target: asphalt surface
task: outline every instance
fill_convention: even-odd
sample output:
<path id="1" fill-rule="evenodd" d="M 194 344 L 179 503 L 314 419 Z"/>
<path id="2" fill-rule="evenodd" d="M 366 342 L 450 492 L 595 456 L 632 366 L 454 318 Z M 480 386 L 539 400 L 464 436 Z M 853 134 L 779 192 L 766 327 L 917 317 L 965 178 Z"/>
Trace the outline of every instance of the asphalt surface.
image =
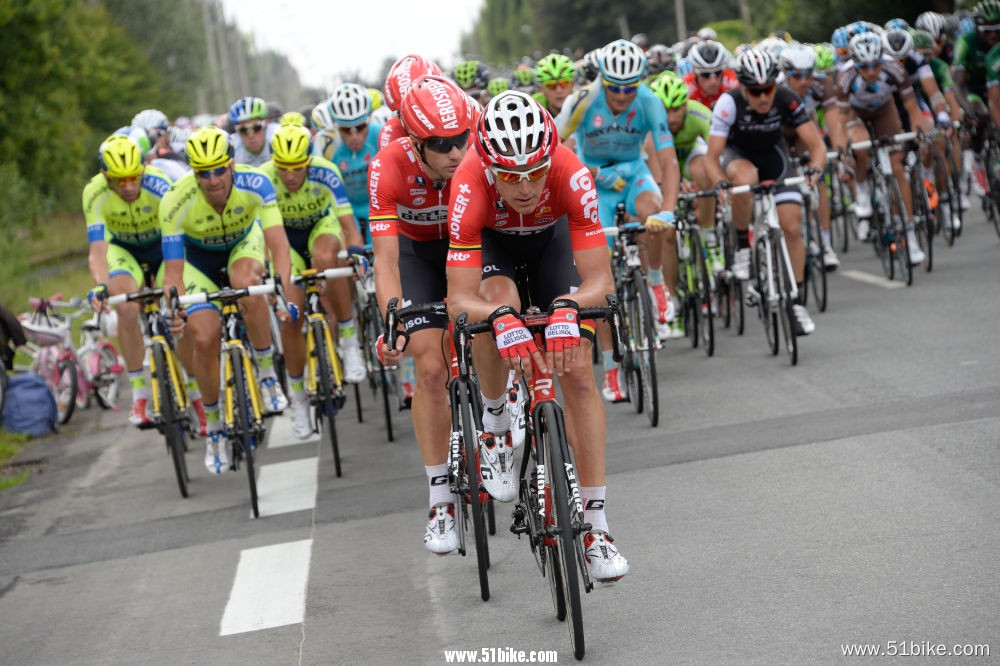
<path id="1" fill-rule="evenodd" d="M 870 247 L 854 244 L 830 279 L 830 310 L 814 316 L 818 330 L 800 341 L 799 366 L 767 353 L 762 329 L 751 310 L 743 338 L 721 329 L 713 359 L 683 341 L 671 341 L 658 353 L 662 418 L 655 430 L 627 404 L 608 407 L 608 517 L 631 574 L 614 585 L 600 585 L 583 599 L 588 661 L 600 663 L 807 663 L 841 661 L 849 644 L 876 644 L 885 652 L 953 663 L 955 657 L 928 656 L 932 646 L 979 646 L 980 661 L 1000 663 L 1000 355 L 998 351 L 1000 238 L 975 210 L 953 249 L 938 245 L 934 272 L 917 271 L 914 287 L 892 289 L 848 277 L 848 269 L 881 276 Z M 553 617 L 547 582 L 539 576 L 526 543 L 508 533 L 509 508 L 499 508 L 497 535 L 490 540 L 492 599 L 479 599 L 475 558 L 431 556 L 422 545 L 427 483 L 406 412 L 396 414 L 397 441 L 387 443 L 379 405 L 366 393 L 363 425 L 350 402 L 338 419 L 344 475 L 335 477 L 329 448 L 318 439 L 292 446 L 286 425 L 275 423 L 258 461 L 270 484 L 278 470 L 307 470 L 262 497 L 262 509 L 281 510 L 280 497 L 304 490 L 316 506 L 250 519 L 246 476 L 242 471 L 214 479 L 203 470 L 200 441 L 188 455 L 192 497 L 181 500 L 160 438 L 125 426 L 125 412 L 80 411 L 66 434 L 33 443 L 21 457 L 34 470 L 29 482 L 0 496 L 0 662 L 12 664 L 216 664 L 446 663 L 448 650 L 557 651 L 558 662 L 573 662 L 566 627 Z M 290 608 L 290 623 L 241 631 L 230 598 L 258 598 L 263 616 Z M 269 573 L 241 564 L 241 554 L 277 551 L 296 543 L 307 559 Z M 302 575 L 302 591 L 289 602 L 266 584 Z"/>

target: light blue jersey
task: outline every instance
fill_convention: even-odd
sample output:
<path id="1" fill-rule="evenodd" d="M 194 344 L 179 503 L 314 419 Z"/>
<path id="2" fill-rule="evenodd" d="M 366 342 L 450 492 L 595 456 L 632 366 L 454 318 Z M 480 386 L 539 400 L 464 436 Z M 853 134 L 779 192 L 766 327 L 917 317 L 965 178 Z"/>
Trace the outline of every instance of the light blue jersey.
<path id="1" fill-rule="evenodd" d="M 345 189 L 356 219 L 361 227 L 366 228 L 369 214 L 368 166 L 379 150 L 378 136 L 382 126 L 370 121 L 367 126 L 367 134 L 364 147 L 358 152 L 351 151 L 340 137 L 334 137 L 335 131 L 328 131 L 321 136 L 317 135 L 313 152 L 327 159 L 337 166 L 342 176 Z"/>

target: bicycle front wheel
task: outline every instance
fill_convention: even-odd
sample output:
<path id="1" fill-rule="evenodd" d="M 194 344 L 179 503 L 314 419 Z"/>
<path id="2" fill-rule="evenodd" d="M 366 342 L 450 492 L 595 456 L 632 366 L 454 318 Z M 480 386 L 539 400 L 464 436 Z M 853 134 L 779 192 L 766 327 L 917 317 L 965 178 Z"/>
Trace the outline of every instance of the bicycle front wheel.
<path id="1" fill-rule="evenodd" d="M 479 443 L 474 412 L 473 400 L 479 400 L 478 395 L 473 396 L 472 386 L 463 383 L 459 388 L 459 406 L 465 452 L 466 472 L 469 491 L 467 499 L 470 505 L 476 548 L 481 597 L 483 601 L 488 601 L 490 597 L 488 570 L 490 566 L 484 506 L 479 479 L 480 470 L 478 448 Z"/>
<path id="2" fill-rule="evenodd" d="M 540 437 L 539 442 L 549 456 L 545 467 L 546 487 L 551 488 L 551 505 L 546 507 L 548 526 L 555 540 L 560 579 L 567 607 L 566 619 L 574 656 L 581 660 L 585 652 L 585 646 L 580 585 L 577 554 L 577 528 L 570 517 L 578 512 L 570 510 L 570 503 L 575 502 L 566 468 L 568 449 L 562 415 L 552 403 L 546 403 L 542 407 L 536 433 Z M 549 573 L 556 574 L 556 567 Z"/>
<path id="3" fill-rule="evenodd" d="M 189 480 L 186 464 L 185 455 L 187 448 L 186 438 L 187 436 L 186 425 L 178 407 L 179 401 L 174 390 L 166 354 L 161 344 L 154 344 L 153 349 L 153 375 L 152 380 L 156 385 L 159 396 L 159 410 L 163 433 L 165 437 L 168 451 L 171 457 L 180 494 L 184 498 L 188 497 L 187 484 Z"/>
<path id="4" fill-rule="evenodd" d="M 906 226 L 906 210 L 903 203 L 903 198 L 897 181 L 888 182 L 891 204 L 892 218 L 890 222 L 894 227 L 895 249 L 893 253 L 897 265 L 900 278 L 907 286 L 911 286 L 913 282 L 913 273 L 910 262 L 910 252 Z"/>
<path id="5" fill-rule="evenodd" d="M 696 277 L 696 296 L 695 305 L 702 318 L 700 329 L 701 340 L 703 344 L 706 355 L 710 357 L 714 355 L 714 346 L 715 342 L 713 314 L 712 309 L 713 302 L 712 293 L 712 276 L 708 267 L 706 250 L 704 248 L 699 235 L 692 235 L 692 255 L 695 259 Z"/>
<path id="6" fill-rule="evenodd" d="M 315 321 L 311 323 L 316 355 L 316 367 L 318 376 L 317 387 L 319 392 L 316 398 L 316 412 L 320 425 L 330 443 L 337 477 L 342 477 L 341 461 L 335 420 L 337 411 L 334 396 L 333 370 L 330 358 L 330 351 L 327 346 L 324 322 Z"/>
<path id="7" fill-rule="evenodd" d="M 772 260 L 778 274 L 777 284 L 779 297 L 778 315 L 780 322 L 781 333 L 785 344 L 785 349 L 793 366 L 797 364 L 798 356 L 797 338 L 794 326 L 795 317 L 794 310 L 795 302 L 792 297 L 792 287 L 794 283 L 794 277 L 785 258 L 784 242 L 772 242 Z"/>
<path id="8" fill-rule="evenodd" d="M 778 270 L 777 265 L 772 265 L 771 271 L 767 270 L 769 259 L 767 245 L 764 239 L 760 238 L 755 241 L 756 246 L 754 267 L 758 297 L 758 304 L 759 314 L 764 328 L 769 351 L 773 355 L 778 355 L 779 345 L 778 316 L 776 310 L 772 305 L 772 297 L 777 294 L 774 271 Z"/>
<path id="9" fill-rule="evenodd" d="M 651 426 L 656 427 L 658 423 L 659 413 L 658 386 L 655 355 L 656 351 L 656 342 L 654 324 L 654 310 L 645 277 L 639 268 L 634 268 L 630 277 L 633 287 L 635 297 L 631 302 L 633 306 L 630 310 L 629 317 L 633 338 L 633 356 L 637 378 L 636 384 L 641 386 L 640 394 L 637 398 L 641 403 Z"/>
<path id="10" fill-rule="evenodd" d="M 235 426 L 234 431 L 235 445 L 240 447 L 240 452 L 245 460 L 250 492 L 253 518 L 259 517 L 258 498 L 254 466 L 254 436 L 249 404 L 250 400 L 241 351 L 237 349 L 231 349 L 229 353 L 229 361 L 231 365 L 232 379 L 232 394 Z"/>
<path id="11" fill-rule="evenodd" d="M 94 382 L 93 386 L 94 394 L 103 409 L 112 409 L 116 404 L 122 380 L 122 373 L 111 371 L 118 363 L 117 354 L 113 346 L 101 346 L 97 353 L 97 370 L 94 374 Z"/>
<path id="12" fill-rule="evenodd" d="M 56 399 L 59 424 L 64 425 L 69 422 L 76 406 L 76 400 L 78 389 L 78 379 L 79 371 L 75 362 L 69 358 L 58 361 L 53 369 L 49 382 L 50 387 Z"/>

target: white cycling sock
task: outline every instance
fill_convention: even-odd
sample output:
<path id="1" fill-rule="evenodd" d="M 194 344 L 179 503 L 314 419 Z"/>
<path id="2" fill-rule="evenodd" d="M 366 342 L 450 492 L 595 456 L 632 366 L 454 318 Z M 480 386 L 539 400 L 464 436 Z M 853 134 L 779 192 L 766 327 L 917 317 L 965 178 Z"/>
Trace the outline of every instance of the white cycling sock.
<path id="1" fill-rule="evenodd" d="M 591 523 L 591 531 L 601 531 L 608 532 L 608 526 L 605 514 L 605 506 L 606 486 L 594 487 L 581 487 L 580 488 L 584 510 L 584 522 Z"/>
<path id="2" fill-rule="evenodd" d="M 429 507 L 432 508 L 439 504 L 448 503 L 454 503 L 454 498 L 450 490 L 448 479 L 447 462 L 442 464 L 430 466 L 425 465 L 429 488 Z"/>
<path id="3" fill-rule="evenodd" d="M 483 412 L 483 427 L 485 432 L 498 433 L 506 433 L 510 428 L 510 415 L 506 408 L 506 392 L 496 399 L 489 399 L 483 396 L 484 411 Z"/>

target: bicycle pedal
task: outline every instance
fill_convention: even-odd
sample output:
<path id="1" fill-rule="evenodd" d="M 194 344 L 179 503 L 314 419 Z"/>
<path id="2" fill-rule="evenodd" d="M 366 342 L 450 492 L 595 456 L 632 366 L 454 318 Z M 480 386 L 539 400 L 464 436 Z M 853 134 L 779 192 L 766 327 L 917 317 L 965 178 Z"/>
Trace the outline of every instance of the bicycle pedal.
<path id="1" fill-rule="evenodd" d="M 336 406 L 338 410 L 343 408 L 346 403 L 347 397 L 343 392 L 338 392 L 334 397 L 334 401 Z"/>

